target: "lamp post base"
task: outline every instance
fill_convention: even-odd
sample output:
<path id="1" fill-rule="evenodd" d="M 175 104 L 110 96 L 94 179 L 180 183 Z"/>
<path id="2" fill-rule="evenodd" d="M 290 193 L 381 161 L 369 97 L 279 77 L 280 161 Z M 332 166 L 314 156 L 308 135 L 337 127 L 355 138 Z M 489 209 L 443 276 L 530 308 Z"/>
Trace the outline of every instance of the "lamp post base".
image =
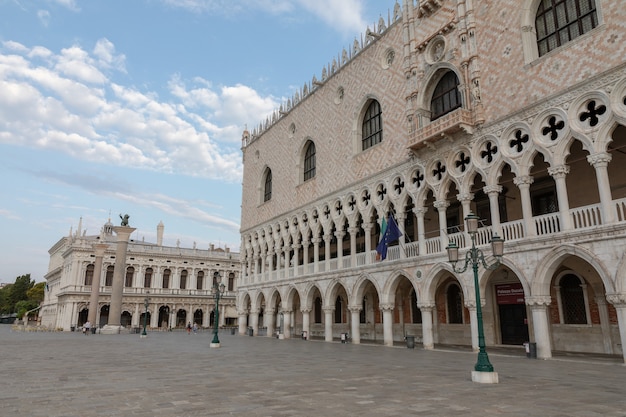
<path id="1" fill-rule="evenodd" d="M 218 348 L 220 347 L 220 343 L 218 342 L 211 342 L 210 344 L 210 348 Z"/>
<path id="2" fill-rule="evenodd" d="M 147 334 L 140 334 L 140 338 L 147 338 Z"/>
<path id="3" fill-rule="evenodd" d="M 471 377 L 473 382 L 489 384 L 495 384 L 499 383 L 498 374 L 497 372 L 491 372 L 471 371 Z"/>

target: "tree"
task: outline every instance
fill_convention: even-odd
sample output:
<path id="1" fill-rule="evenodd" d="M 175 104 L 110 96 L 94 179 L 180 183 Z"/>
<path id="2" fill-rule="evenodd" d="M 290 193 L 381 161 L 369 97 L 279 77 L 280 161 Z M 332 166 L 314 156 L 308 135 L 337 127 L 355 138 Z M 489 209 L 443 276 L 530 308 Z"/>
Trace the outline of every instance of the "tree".
<path id="1" fill-rule="evenodd" d="M 7 314 L 14 313 L 17 311 L 16 306 L 19 301 L 29 301 L 28 291 L 33 289 L 32 298 L 38 305 L 44 298 L 38 294 L 39 289 L 35 290 L 34 291 L 35 283 L 30 277 L 30 273 L 16 278 L 15 283 L 7 285 L 4 288 L 0 289 L 0 312 Z M 41 284 L 45 286 L 45 282 Z"/>
<path id="2" fill-rule="evenodd" d="M 28 301 L 36 302 L 37 304 L 41 303 L 44 299 L 44 292 L 46 283 L 44 282 L 40 282 L 31 287 L 27 292 L 27 297 Z"/>

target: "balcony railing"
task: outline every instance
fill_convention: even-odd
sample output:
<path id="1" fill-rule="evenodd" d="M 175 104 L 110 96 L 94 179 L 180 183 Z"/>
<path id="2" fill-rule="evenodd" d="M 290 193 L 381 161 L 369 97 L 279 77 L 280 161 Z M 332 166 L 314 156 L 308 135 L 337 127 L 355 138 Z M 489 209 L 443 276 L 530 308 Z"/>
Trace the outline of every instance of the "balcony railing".
<path id="1" fill-rule="evenodd" d="M 404 258 L 415 258 L 421 255 L 439 254 L 445 252 L 445 245 L 442 245 L 442 236 L 437 236 L 423 240 L 425 253 L 421 254 L 419 249 L 421 245 L 419 241 L 408 242 L 401 246 L 397 245 L 388 247 L 386 262 L 400 260 Z M 344 255 L 340 266 L 336 257 L 327 261 L 319 261 L 317 265 L 317 273 L 354 268 L 381 263 L 375 250 L 354 254 L 355 264 L 352 264 L 352 259 L 350 255 Z M 591 205 L 574 208 L 569 211 L 573 230 L 588 229 L 594 228 L 602 225 L 602 212 L 600 203 Z M 547 214 L 533 217 L 529 223 L 535 226 L 534 235 L 539 236 L 552 235 L 562 232 L 561 212 L 554 212 Z M 529 237 L 523 218 L 503 223 L 499 227 L 506 242 L 515 242 Z M 250 284 L 274 279 L 278 276 L 284 276 L 284 272 L 271 271 L 273 272 L 244 277 L 244 284 Z M 479 229 L 476 235 L 476 246 L 482 246 L 489 245 L 493 232 L 493 226 L 486 226 Z M 626 199 L 613 200 L 613 207 L 616 217 L 616 223 L 626 223 Z M 461 231 L 446 235 L 446 241 L 453 241 L 460 248 L 468 248 L 471 244 L 466 234 Z M 298 267 L 298 276 L 304 270 L 308 276 L 316 273 L 316 264 L 308 263 L 303 269 L 302 265 Z"/>
<path id="2" fill-rule="evenodd" d="M 435 142 L 445 138 L 445 137 L 463 130 L 468 133 L 472 133 L 474 124 L 472 113 L 470 110 L 459 108 L 414 131 L 409 133 L 409 148 L 417 150 Z"/>

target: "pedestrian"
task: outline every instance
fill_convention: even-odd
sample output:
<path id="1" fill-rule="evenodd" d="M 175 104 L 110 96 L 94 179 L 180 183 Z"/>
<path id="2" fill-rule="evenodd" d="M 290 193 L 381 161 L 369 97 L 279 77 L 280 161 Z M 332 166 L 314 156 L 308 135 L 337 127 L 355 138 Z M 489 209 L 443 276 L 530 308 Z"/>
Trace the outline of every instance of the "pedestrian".
<path id="1" fill-rule="evenodd" d="M 194 322 L 193 327 L 193 333 L 196 334 L 197 334 L 198 327 L 196 322 L 195 324 Z"/>
<path id="2" fill-rule="evenodd" d="M 191 323 L 189 322 L 186 328 L 187 330 L 188 336 L 191 332 L 191 328 L 192 329 Z"/>
<path id="3" fill-rule="evenodd" d="M 91 325 L 90 321 L 86 321 L 88 322 L 84 323 L 83 329 L 83 333 L 87 335 L 91 332 Z"/>

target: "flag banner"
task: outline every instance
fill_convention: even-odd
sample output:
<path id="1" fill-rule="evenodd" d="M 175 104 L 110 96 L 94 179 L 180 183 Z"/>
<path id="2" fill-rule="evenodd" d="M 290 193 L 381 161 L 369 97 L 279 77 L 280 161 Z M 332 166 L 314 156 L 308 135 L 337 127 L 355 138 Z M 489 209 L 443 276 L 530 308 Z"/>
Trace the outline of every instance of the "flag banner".
<path id="1" fill-rule="evenodd" d="M 381 229 L 381 238 L 376 250 L 381 260 L 386 259 L 389 244 L 400 238 L 402 235 L 393 216 L 390 215 L 387 222 L 384 218 Z"/>

